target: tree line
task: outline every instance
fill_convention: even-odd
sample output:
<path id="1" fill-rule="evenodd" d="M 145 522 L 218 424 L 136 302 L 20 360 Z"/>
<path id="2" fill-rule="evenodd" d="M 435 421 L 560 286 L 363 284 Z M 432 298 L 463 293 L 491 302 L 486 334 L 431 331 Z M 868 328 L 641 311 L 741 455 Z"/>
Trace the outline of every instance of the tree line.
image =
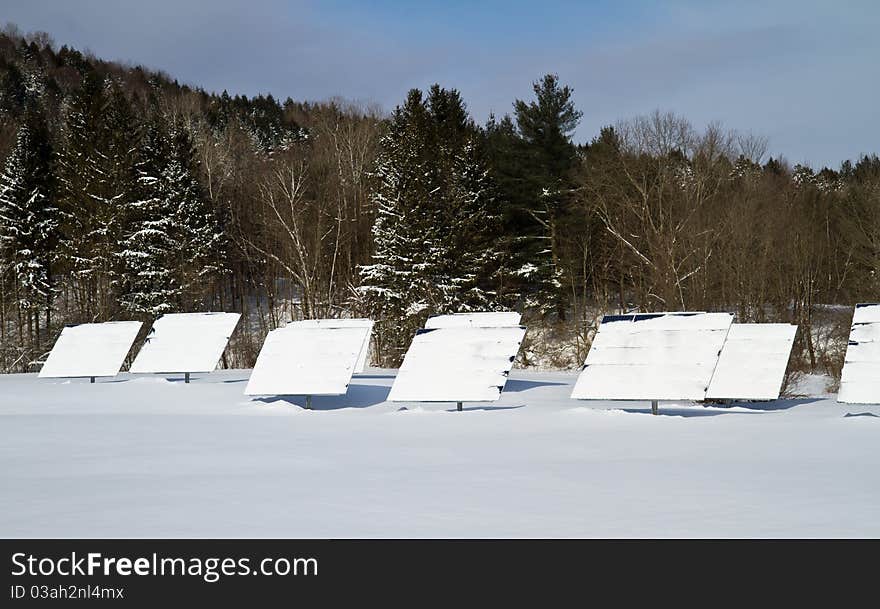
<path id="1" fill-rule="evenodd" d="M 10 25 L 0 36 L 0 335 L 0 371 L 28 371 L 51 346 L 62 324 L 115 319 L 151 320 L 165 312 L 214 309 L 242 312 L 244 318 L 228 353 L 227 366 L 251 366 L 266 332 L 295 318 L 365 315 L 377 320 L 372 363 L 397 366 L 413 334 L 432 313 L 513 308 L 522 312 L 531 329 L 520 363 L 574 367 L 582 361 L 602 313 L 637 310 L 730 310 L 742 321 L 787 321 L 800 324 L 795 358 L 801 369 L 838 374 L 846 343 L 847 305 L 876 299 L 880 253 L 880 160 L 875 154 L 818 171 L 766 156 L 766 140 L 711 124 L 699 130 L 678 114 L 657 112 L 603 127 L 591 141 L 578 145 L 571 138 L 585 115 L 575 106 L 574 91 L 551 73 L 534 82 L 530 96 L 513 101 L 510 113 L 478 125 L 458 91 L 436 85 L 425 91 L 413 90 L 391 114 L 340 100 L 312 103 L 211 93 L 180 83 L 159 72 L 104 61 L 65 46 L 58 49 L 44 33 L 23 35 Z"/>

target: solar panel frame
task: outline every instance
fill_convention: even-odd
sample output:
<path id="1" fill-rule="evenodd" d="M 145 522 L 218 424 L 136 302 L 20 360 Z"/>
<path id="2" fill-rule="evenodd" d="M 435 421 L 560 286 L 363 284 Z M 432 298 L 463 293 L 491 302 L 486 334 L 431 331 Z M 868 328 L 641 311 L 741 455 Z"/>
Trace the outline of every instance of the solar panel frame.
<path id="1" fill-rule="evenodd" d="M 880 303 L 860 303 L 855 306 L 841 377 L 837 399 L 840 403 L 863 404 L 880 404 Z"/>
<path id="2" fill-rule="evenodd" d="M 50 353 L 38 374 L 38 378 L 85 378 L 112 377 L 118 374 L 140 331 L 142 323 L 138 321 L 113 321 L 109 322 L 70 325 L 63 328 Z"/>
<path id="3" fill-rule="evenodd" d="M 289 322 L 286 327 L 296 326 L 303 327 L 327 327 L 331 328 L 360 327 L 367 328 L 368 330 L 364 337 L 362 348 L 358 358 L 355 373 L 362 373 L 366 370 L 369 351 L 369 345 L 371 338 L 374 324 L 373 320 L 366 318 L 340 318 L 336 319 L 318 319 L 298 320 Z"/>
<path id="4" fill-rule="evenodd" d="M 706 395 L 706 399 L 751 400 L 775 400 L 779 397 L 797 330 L 797 325 L 781 323 L 764 323 L 742 324 L 733 323 L 727 336 Z"/>
<path id="5" fill-rule="evenodd" d="M 369 334 L 370 328 L 363 326 L 335 327 L 290 325 L 269 332 L 263 344 L 245 390 L 245 395 L 303 395 L 307 396 L 342 395 L 346 393 L 361 353 L 365 334 Z"/>
<path id="6" fill-rule="evenodd" d="M 425 324 L 425 329 L 434 329 L 454 327 L 505 327 L 520 326 L 521 314 L 513 311 L 494 311 L 492 312 L 476 312 L 433 315 L 428 318 Z"/>
<path id="7" fill-rule="evenodd" d="M 730 313 L 680 312 L 640 313 L 604 316 L 571 395 L 572 399 L 607 400 L 689 400 L 698 401 L 703 400 L 733 318 Z"/>
<path id="8" fill-rule="evenodd" d="M 461 327 L 427 328 L 418 331 L 406 354 L 393 384 L 387 400 L 393 402 L 494 402 L 500 397 L 526 332 L 525 326 L 505 326 L 501 327 Z"/>
<path id="9" fill-rule="evenodd" d="M 241 314 L 223 312 L 166 313 L 155 321 L 130 369 L 132 373 L 143 374 L 207 373 L 216 369 L 231 336 L 240 320 Z"/>

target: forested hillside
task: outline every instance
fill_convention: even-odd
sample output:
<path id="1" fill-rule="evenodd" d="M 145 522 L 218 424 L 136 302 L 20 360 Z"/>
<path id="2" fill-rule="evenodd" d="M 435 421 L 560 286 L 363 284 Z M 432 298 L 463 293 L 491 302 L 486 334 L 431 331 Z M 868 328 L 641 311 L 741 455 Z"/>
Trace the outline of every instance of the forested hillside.
<path id="1" fill-rule="evenodd" d="M 105 61 L 53 43 L 45 33 L 23 35 L 8 26 L 0 39 L 0 372 L 33 371 L 65 323 L 122 319 L 150 320 L 167 311 L 234 310 L 245 315 L 223 364 L 250 367 L 267 331 L 294 318 L 363 315 L 378 320 L 372 363 L 396 366 L 411 337 L 429 314 L 461 310 L 517 308 L 531 328 L 522 364 L 573 366 L 583 358 L 600 314 L 628 310 L 731 310 L 743 321 L 789 321 L 801 325 L 794 356 L 801 369 L 838 374 L 849 321 L 844 305 L 880 299 L 880 159 L 875 155 L 855 157 L 835 169 L 791 166 L 781 158 L 767 158 L 765 140 L 714 125 L 697 130 L 684 117 L 660 112 L 604 126 L 591 124 L 589 108 L 577 108 L 574 92 L 552 75 L 523 75 L 524 100 L 511 100 L 511 113 L 476 124 L 454 84 L 411 91 L 391 114 L 341 100 L 311 102 L 207 92 L 150 69 Z M 597 132 L 588 144 L 574 145 L 571 135 L 579 124 Z"/>

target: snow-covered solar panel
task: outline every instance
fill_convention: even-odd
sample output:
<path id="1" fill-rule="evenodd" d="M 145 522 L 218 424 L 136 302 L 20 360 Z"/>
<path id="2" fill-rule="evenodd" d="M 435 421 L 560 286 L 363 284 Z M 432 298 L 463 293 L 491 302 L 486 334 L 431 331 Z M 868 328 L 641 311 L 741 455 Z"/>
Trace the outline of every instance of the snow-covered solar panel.
<path id="1" fill-rule="evenodd" d="M 179 313 L 163 315 L 155 321 L 144 344 L 133 362 L 130 371 L 134 373 L 176 373 L 209 372 L 215 369 L 240 318 L 240 313 L 202 312 L 200 313 Z"/>
<path id="2" fill-rule="evenodd" d="M 796 325 L 777 323 L 763 323 L 761 324 L 732 324 L 721 352 L 720 357 L 706 395 L 707 399 L 775 400 L 779 396 L 797 329 Z"/>
<path id="3" fill-rule="evenodd" d="M 81 377 L 104 377 L 115 376 L 119 371 L 140 330 L 142 324 L 138 321 L 114 321 L 116 322 L 90 323 L 64 327 L 38 376 L 42 378 Z"/>
<path id="4" fill-rule="evenodd" d="M 703 400 L 732 321 L 733 315 L 726 313 L 682 313 L 607 315 L 602 320 L 572 394 L 574 399 L 611 400 Z"/>
<path id="5" fill-rule="evenodd" d="M 301 325 L 289 325 L 272 331 L 268 334 L 259 354 L 245 391 L 245 395 L 341 395 L 346 393 L 364 344 L 364 336 L 369 334 L 370 327 L 309 327 Z"/>
<path id="6" fill-rule="evenodd" d="M 495 401 L 499 398 L 527 329 L 521 326 L 506 327 L 460 327 L 425 329 L 419 330 L 407 352 L 388 396 L 389 401 L 449 402 Z"/>
<path id="7" fill-rule="evenodd" d="M 880 404 L 880 304 L 876 303 L 856 304 L 854 312 L 841 378 L 837 400 L 842 403 L 865 404 Z"/>
<path id="8" fill-rule="evenodd" d="M 340 319 L 313 319 L 288 322 L 287 327 L 309 327 L 342 328 L 350 327 L 367 329 L 365 334 L 361 351 L 355 369 L 355 373 L 360 373 L 364 372 L 366 368 L 372 329 L 374 323 L 371 319 L 361 318 L 344 318 Z"/>
<path id="9" fill-rule="evenodd" d="M 429 317 L 425 324 L 425 329 L 430 329 L 460 327 L 503 327 L 520 326 L 521 315 L 516 312 L 503 311 L 499 312 L 483 312 L 436 315 Z"/>

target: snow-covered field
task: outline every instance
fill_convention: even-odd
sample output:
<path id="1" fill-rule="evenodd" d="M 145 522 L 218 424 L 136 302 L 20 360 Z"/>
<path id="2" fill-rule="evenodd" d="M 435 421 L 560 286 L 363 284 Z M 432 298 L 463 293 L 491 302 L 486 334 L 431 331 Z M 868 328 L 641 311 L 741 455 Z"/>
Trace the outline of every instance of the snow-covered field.
<path id="1" fill-rule="evenodd" d="M 838 404 L 829 396 L 722 407 L 662 404 L 662 416 L 651 416 L 648 403 L 585 403 L 568 399 L 576 373 L 514 371 L 499 403 L 468 406 L 459 414 L 451 404 L 395 404 L 384 402 L 395 372 L 372 369 L 354 380 L 347 397 L 314 399 L 314 411 L 301 409 L 302 399 L 251 400 L 242 394 L 249 371 L 225 371 L 199 376 L 188 386 L 179 379 L 122 376 L 90 385 L 87 380 L 49 380 L 30 375 L 0 375 L 0 537 L 738 537 L 879 537 L 880 525 L 880 408 Z"/>

